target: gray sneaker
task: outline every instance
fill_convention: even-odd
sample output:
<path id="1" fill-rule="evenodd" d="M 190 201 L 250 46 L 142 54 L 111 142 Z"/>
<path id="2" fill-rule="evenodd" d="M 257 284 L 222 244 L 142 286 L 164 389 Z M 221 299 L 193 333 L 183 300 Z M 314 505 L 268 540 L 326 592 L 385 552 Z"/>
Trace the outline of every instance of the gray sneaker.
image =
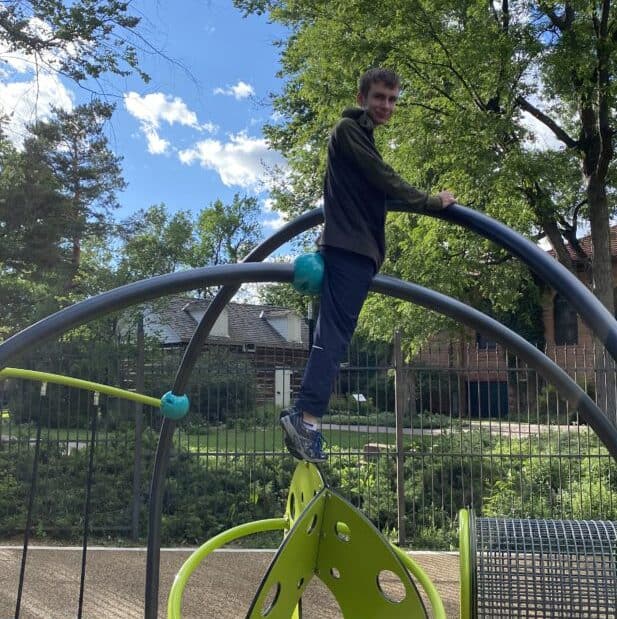
<path id="1" fill-rule="evenodd" d="M 307 428 L 304 423 L 302 412 L 292 408 L 281 412 L 280 422 L 285 434 L 285 444 L 289 452 L 295 457 L 313 463 L 322 463 L 327 460 L 327 456 L 323 451 L 322 446 L 324 441 L 322 434 L 318 431 Z"/>

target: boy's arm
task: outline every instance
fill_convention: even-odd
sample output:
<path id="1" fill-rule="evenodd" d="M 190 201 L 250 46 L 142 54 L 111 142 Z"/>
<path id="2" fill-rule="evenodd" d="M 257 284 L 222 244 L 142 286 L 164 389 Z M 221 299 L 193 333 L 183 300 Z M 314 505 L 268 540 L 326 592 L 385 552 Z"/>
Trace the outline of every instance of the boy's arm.
<path id="1" fill-rule="evenodd" d="M 409 184 L 396 173 L 393 168 L 383 161 L 362 129 L 358 127 L 354 120 L 345 120 L 338 124 L 335 135 L 342 153 L 353 161 L 371 184 L 383 191 L 389 199 L 386 204 L 389 210 L 395 210 L 421 212 L 443 209 L 442 199 L 438 196 L 430 196 Z"/>

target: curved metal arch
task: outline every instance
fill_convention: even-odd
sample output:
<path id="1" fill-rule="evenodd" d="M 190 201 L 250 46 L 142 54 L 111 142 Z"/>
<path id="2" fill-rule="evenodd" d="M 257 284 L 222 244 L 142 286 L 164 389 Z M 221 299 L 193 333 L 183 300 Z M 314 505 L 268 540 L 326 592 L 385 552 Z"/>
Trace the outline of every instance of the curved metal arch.
<path id="1" fill-rule="evenodd" d="M 480 212 L 455 203 L 443 211 L 423 213 L 429 216 L 462 226 L 495 243 L 508 251 L 523 262 L 546 283 L 552 287 L 571 304 L 594 334 L 605 346 L 613 358 L 617 361 L 617 322 L 612 315 L 584 284 L 577 279 L 571 272 L 528 239 L 504 224 Z M 313 226 L 323 222 L 323 209 L 319 208 L 306 213 L 289 224 L 273 235 L 253 252 L 259 251 L 260 260 L 267 256 L 266 251 L 272 252 L 292 237 L 285 233 L 294 229 L 295 234 L 300 234 Z M 207 312 L 201 320 L 213 323 L 219 315 L 214 316 L 215 305 L 212 312 Z M 218 295 L 235 295 L 237 288 L 232 292 L 232 286 L 225 286 Z"/>
<path id="2" fill-rule="evenodd" d="M 507 249 L 522 260 L 547 283 L 554 288 L 571 303 L 594 333 L 605 345 L 612 356 L 617 360 L 617 324 L 610 314 L 585 286 L 562 266 L 529 241 L 503 224 L 473 210 L 457 205 L 453 205 L 444 211 L 429 215 L 461 225 L 476 232 Z M 56 313 L 0 344 L 0 368 L 4 367 L 8 359 L 38 342 L 50 338 L 90 319 L 160 295 L 187 290 L 204 285 L 203 281 L 185 287 L 175 276 L 185 276 L 191 278 L 196 271 L 200 271 L 205 275 L 209 268 L 153 278 L 157 286 L 153 289 L 146 281 L 129 284 L 130 291 L 118 292 L 121 288 L 98 296 Z M 279 280 L 265 275 L 257 279 L 243 279 L 238 270 L 220 278 L 221 273 L 214 274 L 208 285 L 224 285 L 229 286 L 224 294 L 230 294 L 231 284 L 239 284 L 245 281 L 290 281 L 283 279 Z M 287 225 L 287 229 L 299 233 L 324 220 L 320 208 Z M 262 244 L 263 252 L 272 251 L 289 239 L 281 240 L 285 235 L 274 235 Z M 163 424 L 159 445 L 171 440 L 174 426 L 173 422 Z M 148 601 L 146 601 L 146 617 L 155 617 L 158 600 L 153 601 L 154 615 L 148 613 Z M 205 326 L 200 337 L 208 337 Z M 223 265 L 230 268 L 235 265 Z M 158 592 L 158 576 L 156 586 Z M 280 265 L 266 265 L 271 267 Z"/>
<path id="3" fill-rule="evenodd" d="M 522 337 L 501 323 L 477 310 L 451 297 L 421 286 L 386 276 L 377 276 L 373 281 L 372 291 L 405 300 L 442 314 L 476 330 L 481 331 L 516 355 L 551 383 L 557 387 L 560 394 L 577 410 L 581 413 L 581 417 L 592 427 L 613 457 L 617 460 L 617 429 L 606 415 L 585 392 L 565 371 L 542 352 Z"/>
<path id="4" fill-rule="evenodd" d="M 167 294 L 182 292 L 204 286 L 246 282 L 291 282 L 293 278 L 293 266 L 288 264 L 246 263 L 242 264 L 214 266 L 161 276 L 126 285 L 59 311 L 13 336 L 0 345 L 0 366 L 30 347 L 104 314 L 126 308 L 131 305 Z M 443 294 L 387 276 L 378 276 L 373 281 L 372 290 L 412 302 L 450 317 L 485 333 L 511 350 L 559 388 L 571 404 L 580 409 L 587 422 L 594 428 L 613 456 L 617 458 L 617 430 L 606 416 L 573 380 L 558 366 L 523 338 L 481 312 Z"/>
<path id="5" fill-rule="evenodd" d="M 519 258 L 570 302 L 592 330 L 606 346 L 612 356 L 617 360 L 617 323 L 595 296 L 575 277 L 564 267 L 524 237 L 496 220 L 471 209 L 456 204 L 443 211 L 426 214 L 463 226 L 500 245 Z M 150 495 L 151 499 L 149 515 L 146 585 L 146 609 L 153 608 L 153 613 L 146 612 L 147 619 L 155 619 L 158 602 L 158 580 L 160 557 L 160 535 L 163 483 L 176 422 L 165 419 L 162 426 L 156 453 Z M 213 325 L 227 303 L 233 298 L 239 287 L 227 285 L 219 291 L 209 306 L 191 339 L 176 375 L 173 392 L 181 395 L 185 388 L 200 351 Z M 270 253 L 298 234 L 323 221 L 323 209 L 314 209 L 291 222 L 271 236 L 246 257 L 245 261 L 262 260 Z"/>
<path id="6" fill-rule="evenodd" d="M 164 418 L 159 436 L 150 487 L 150 500 L 148 518 L 148 528 L 145 594 L 146 618 L 156 617 L 158 610 L 158 591 L 160 560 L 161 519 L 164 484 L 176 421 Z M 220 289 L 210 303 L 191 338 L 184 353 L 175 376 L 172 392 L 177 395 L 183 395 L 194 367 L 213 326 L 223 310 L 240 288 L 238 284 L 227 284 Z M 317 208 L 302 215 L 282 227 L 256 247 L 243 259 L 242 264 L 261 262 L 285 243 L 323 221 L 323 209 Z"/>
<path id="7" fill-rule="evenodd" d="M 442 211 L 427 213 L 432 216 L 464 227 L 499 245 L 521 260 L 546 283 L 553 288 L 570 303 L 590 329 L 605 346 L 613 358 L 617 362 L 617 322 L 614 317 L 583 283 L 566 268 L 529 240 L 504 224 L 484 214 L 469 208 L 456 204 Z"/>
<path id="8" fill-rule="evenodd" d="M 267 263 L 254 263 L 250 264 L 230 264 L 206 267 L 158 276 L 122 286 L 90 298 L 58 311 L 12 336 L 0 344 L 0 369 L 4 368 L 10 360 L 32 347 L 64 333 L 75 327 L 112 312 L 121 310 L 133 305 L 163 296 L 208 286 L 252 282 L 291 281 L 290 265 Z"/>

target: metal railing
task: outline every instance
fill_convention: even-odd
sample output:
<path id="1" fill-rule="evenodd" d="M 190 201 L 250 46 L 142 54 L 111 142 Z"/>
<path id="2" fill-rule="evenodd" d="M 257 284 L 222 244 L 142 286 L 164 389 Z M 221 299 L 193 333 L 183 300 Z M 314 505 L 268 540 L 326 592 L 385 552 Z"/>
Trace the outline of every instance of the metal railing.
<path id="1" fill-rule="evenodd" d="M 472 507 L 479 515 L 494 516 L 617 520 L 617 471 L 613 460 L 596 436 L 550 386 L 506 350 L 496 347 L 447 342 L 427 347 L 407 363 L 399 362 L 391 344 L 368 344 L 355 341 L 340 372 L 322 429 L 329 443 L 330 459 L 325 476 L 387 533 L 418 548 L 447 548 L 454 543 L 455 518 L 460 507 Z M 200 358 L 188 389 L 192 410 L 176 431 L 164 506 L 163 532 L 165 543 L 195 542 L 240 522 L 281 514 L 294 460 L 284 451 L 278 425 L 278 411 L 292 399 L 303 371 L 307 351 L 297 348 L 246 348 L 209 344 Z M 41 455 L 32 529 L 35 535 L 70 539 L 80 535 L 87 452 L 91 449 L 90 420 L 97 415 L 90 533 L 98 539 L 141 538 L 145 535 L 147 491 L 160 418 L 153 409 L 101 395 L 96 406 L 90 393 L 53 384 L 42 398 L 37 384 L 13 380 L 0 386 L 0 498 L 0 532 L 5 538 L 23 532 L 37 424 L 41 424 Z M 136 342 L 99 339 L 66 341 L 46 348 L 46 354 L 22 361 L 22 367 L 52 371 L 130 389 L 142 383 L 146 394 L 158 397 L 170 387 L 182 350 L 165 350 L 149 342 L 140 367 Z M 593 350 L 561 347 L 546 351 L 593 398 L 613 365 Z M 142 432 L 136 433 L 136 415 L 141 418 Z M 135 474 L 136 451 L 141 454 Z"/>

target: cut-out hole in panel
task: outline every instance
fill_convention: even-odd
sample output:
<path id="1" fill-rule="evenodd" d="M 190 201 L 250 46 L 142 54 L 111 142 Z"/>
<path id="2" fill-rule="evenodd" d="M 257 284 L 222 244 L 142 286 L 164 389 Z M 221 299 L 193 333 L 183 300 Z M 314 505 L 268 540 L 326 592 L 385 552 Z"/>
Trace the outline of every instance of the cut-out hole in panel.
<path id="1" fill-rule="evenodd" d="M 339 570 L 335 567 L 333 567 L 330 569 L 330 573 L 332 577 L 336 579 L 340 579 L 341 575 Z"/>
<path id="2" fill-rule="evenodd" d="M 304 506 L 305 498 L 304 499 L 304 494 L 302 491 L 301 494 L 300 499 L 302 506 Z"/>
<path id="3" fill-rule="evenodd" d="M 264 617 L 268 616 L 273 609 L 279 597 L 281 588 L 279 581 L 271 586 L 265 598 L 261 613 L 261 616 Z"/>
<path id="4" fill-rule="evenodd" d="M 290 495 L 290 499 L 289 510 L 291 518 L 294 519 L 295 517 L 295 494 L 292 492 Z"/>
<path id="5" fill-rule="evenodd" d="M 349 542 L 351 539 L 351 531 L 348 525 L 345 522 L 339 521 L 335 525 L 335 533 L 338 539 L 343 542 Z"/>
<path id="6" fill-rule="evenodd" d="M 301 577 L 298 582 L 297 587 L 299 589 L 303 586 L 304 582 L 304 577 Z"/>
<path id="7" fill-rule="evenodd" d="M 309 525 L 307 529 L 307 533 L 310 534 L 313 532 L 317 524 L 318 518 L 317 514 L 314 514 L 310 524 Z"/>
<path id="8" fill-rule="evenodd" d="M 381 570 L 377 576 L 377 587 L 384 598 L 390 602 L 398 604 L 405 600 L 407 594 L 405 586 L 400 577 L 395 573 L 389 570 Z"/>

